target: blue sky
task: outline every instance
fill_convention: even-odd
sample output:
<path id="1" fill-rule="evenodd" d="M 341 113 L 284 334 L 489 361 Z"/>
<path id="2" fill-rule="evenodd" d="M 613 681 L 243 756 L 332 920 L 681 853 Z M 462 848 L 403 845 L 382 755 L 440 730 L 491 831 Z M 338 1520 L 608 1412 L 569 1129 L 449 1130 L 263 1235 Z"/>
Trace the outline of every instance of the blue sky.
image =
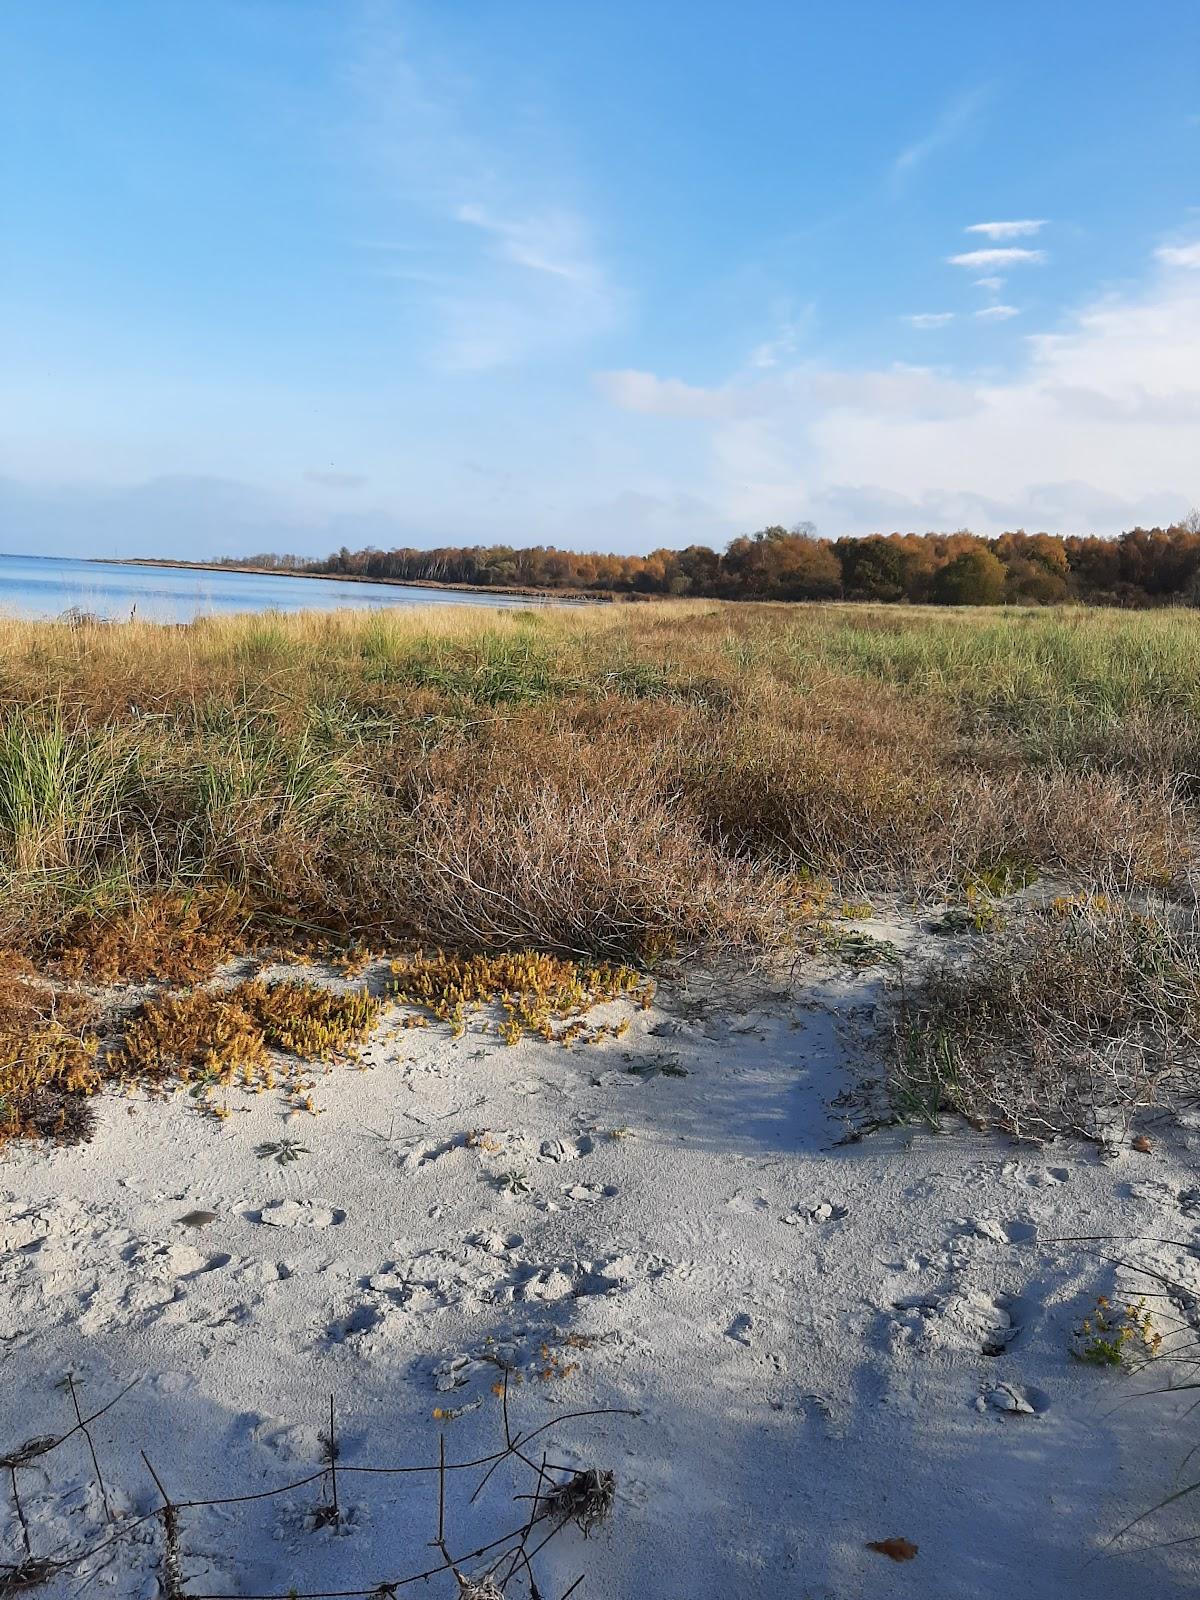
<path id="1" fill-rule="evenodd" d="M 1192 0 L 985 5 L 678 0 L 443 0 L 425 5 L 368 0 L 16 0 L 4 10 L 1 77 L 0 548 L 54 553 L 215 555 L 255 550 L 502 540 L 624 550 L 725 539 L 771 522 L 811 519 L 826 534 L 956 527 L 1104 532 L 1183 514 L 1200 496 L 1200 10 Z"/>

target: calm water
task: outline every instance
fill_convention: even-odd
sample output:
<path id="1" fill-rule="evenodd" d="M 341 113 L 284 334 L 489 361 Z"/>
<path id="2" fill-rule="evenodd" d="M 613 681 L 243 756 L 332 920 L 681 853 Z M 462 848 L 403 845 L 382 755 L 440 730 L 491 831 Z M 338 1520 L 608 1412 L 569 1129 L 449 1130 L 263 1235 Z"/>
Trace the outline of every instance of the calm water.
<path id="1" fill-rule="evenodd" d="M 208 614 L 274 610 L 289 611 L 455 604 L 529 606 L 529 599 L 457 591 L 303 579 L 229 571 L 202 571 L 28 556 L 0 555 L 0 615 L 53 619 L 72 607 L 110 618 L 127 619 L 136 605 L 136 616 L 143 620 L 177 622 Z"/>

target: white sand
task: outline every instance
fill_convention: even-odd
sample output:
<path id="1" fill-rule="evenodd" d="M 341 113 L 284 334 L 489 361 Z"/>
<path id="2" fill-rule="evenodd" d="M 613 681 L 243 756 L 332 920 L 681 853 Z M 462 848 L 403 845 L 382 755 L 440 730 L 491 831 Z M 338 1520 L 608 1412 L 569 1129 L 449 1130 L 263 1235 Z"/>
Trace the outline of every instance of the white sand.
<path id="1" fill-rule="evenodd" d="M 319 1117 L 285 1120 L 274 1096 L 237 1096 L 224 1126 L 195 1113 L 189 1101 L 103 1100 L 95 1142 L 77 1150 L 12 1150 L 0 1164 L 0 1452 L 70 1425 L 69 1370 L 88 1410 L 140 1379 L 93 1430 L 112 1506 L 133 1516 L 158 1504 L 140 1449 L 177 1500 L 253 1493 L 318 1469 L 331 1392 L 344 1464 L 436 1461 L 439 1430 L 451 1461 L 490 1453 L 502 1431 L 495 1350 L 525 1373 L 510 1390 L 513 1426 L 529 1430 L 566 1408 L 633 1407 L 640 1416 L 577 1419 L 529 1447 L 562 1464 L 616 1472 L 616 1512 L 589 1540 L 568 1528 L 535 1561 L 546 1600 L 586 1573 L 577 1595 L 606 1600 L 761 1597 L 862 1600 L 1194 1595 L 1200 1556 L 1184 1539 L 1200 1523 L 1200 1498 L 1182 1501 L 1109 1546 L 1121 1526 L 1189 1479 L 1176 1473 L 1200 1426 L 1186 1395 L 1142 1397 L 1168 1380 L 1169 1362 L 1141 1378 L 1085 1368 L 1068 1355 L 1072 1327 L 1114 1283 L 1114 1268 L 1062 1235 L 1157 1235 L 1180 1244 L 1117 1246 L 1200 1279 L 1186 1246 L 1200 1239 L 1191 1197 L 1200 1120 L 1155 1128 L 1153 1152 L 1109 1160 L 1078 1144 L 1038 1150 L 982 1134 L 892 1129 L 837 1147 L 854 1109 L 880 1071 L 863 1042 L 884 978 L 825 966 L 758 989 L 693 976 L 635 1019 L 625 1039 L 574 1049 L 398 1028 L 392 1012 L 362 1060 L 318 1081 Z M 320 1484 L 278 1498 L 180 1514 L 185 1582 L 193 1594 L 362 1589 L 435 1564 L 437 1479 L 341 1475 L 342 1529 L 308 1529 Z M 35 1553 L 49 1556 L 106 1536 L 87 1447 L 78 1437 L 17 1475 Z M 37 1594 L 160 1594 L 159 1532 L 152 1521 Z M 465 1502 L 480 1473 L 454 1475 L 447 1498 L 450 1547 L 466 1551 L 520 1521 L 527 1476 L 504 1466 L 473 1509 Z M 19 1561 L 24 1547 L 0 1473 L 0 1562 Z M 311 1152 L 287 1167 L 255 1157 L 261 1140 L 298 1137 Z M 864 1546 L 897 1535 L 920 1547 L 902 1566 Z M 403 1593 L 456 1593 L 449 1574 Z M 502 1193 L 497 1175 L 516 1170 L 529 1192 Z M 867 926 L 911 946 L 916 928 Z M 201 1228 L 179 1222 L 195 1210 L 218 1214 Z M 433 1408 L 471 1408 L 439 1425 Z"/>

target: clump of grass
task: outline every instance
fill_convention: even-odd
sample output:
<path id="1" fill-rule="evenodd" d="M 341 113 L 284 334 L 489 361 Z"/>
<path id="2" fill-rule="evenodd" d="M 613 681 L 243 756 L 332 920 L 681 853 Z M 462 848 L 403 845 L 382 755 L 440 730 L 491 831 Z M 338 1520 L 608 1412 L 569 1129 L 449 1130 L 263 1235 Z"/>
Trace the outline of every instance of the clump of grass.
<path id="1" fill-rule="evenodd" d="M 281 1166 L 289 1165 L 297 1161 L 303 1156 L 310 1153 L 308 1148 L 293 1138 L 283 1138 L 279 1140 L 263 1142 L 256 1147 L 255 1154 L 259 1160 L 272 1162 Z"/>
<path id="2" fill-rule="evenodd" d="M 1043 1138 L 1066 1132 L 1105 1141 L 1137 1108 L 1162 1104 L 1200 1085 L 1200 942 L 1195 928 L 1133 908 L 1113 897 L 1086 897 L 1055 903 L 983 933 L 964 967 L 944 963 L 930 970 L 904 1003 L 894 1057 L 893 1094 L 900 1111 L 935 1121 L 943 1110 L 957 1111 L 980 1125 L 997 1126 L 1019 1136 Z"/>
<path id="3" fill-rule="evenodd" d="M 492 956 L 481 954 L 462 956 L 440 952 L 393 963 L 395 997 L 403 1003 L 420 1006 L 449 1025 L 455 1036 L 463 1035 L 469 1014 L 489 1006 L 500 1006 L 505 1018 L 498 1031 L 507 1044 L 515 1044 L 527 1031 L 549 1041 L 569 1044 L 584 1037 L 620 1036 L 629 1024 L 586 1025 L 583 1015 L 598 1005 L 626 999 L 645 1008 L 655 993 L 654 981 L 627 965 L 583 964 L 543 952 L 527 951 Z"/>
<path id="4" fill-rule="evenodd" d="M 538 1502 L 538 1511 L 561 1522 L 573 1521 L 586 1536 L 611 1516 L 615 1500 L 615 1475 L 610 1470 L 590 1469 L 573 1473 L 570 1478 L 554 1485 Z"/>

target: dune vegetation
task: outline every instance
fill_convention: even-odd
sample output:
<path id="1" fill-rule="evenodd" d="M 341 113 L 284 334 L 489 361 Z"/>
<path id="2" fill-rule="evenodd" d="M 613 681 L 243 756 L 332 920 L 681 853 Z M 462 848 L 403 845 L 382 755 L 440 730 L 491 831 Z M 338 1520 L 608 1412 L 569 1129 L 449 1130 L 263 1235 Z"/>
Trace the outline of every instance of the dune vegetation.
<path id="1" fill-rule="evenodd" d="M 823 881 L 852 896 L 887 888 L 947 896 L 1058 872 L 1089 885 L 1169 890 L 1186 882 L 1194 823 L 1200 672 L 1191 612 L 999 611 L 685 603 L 491 614 L 472 610 L 248 616 L 175 626 L 3 623 L 0 659 L 0 942 L 36 959 L 55 958 L 80 975 L 188 977 L 259 930 L 353 943 L 420 944 L 472 950 L 535 947 L 581 956 L 642 959 L 688 947 L 768 947 L 789 939 Z"/>
<path id="2" fill-rule="evenodd" d="M 241 952 L 321 950 L 352 976 L 373 951 L 427 963 L 410 999 L 448 1017 L 486 992 L 508 1000 L 508 1031 L 571 1037 L 591 997 L 685 953 L 767 959 L 829 941 L 830 920 L 887 893 L 916 907 L 938 903 L 975 936 L 974 966 L 916 975 L 897 1034 L 894 1101 L 901 1115 L 934 1121 L 948 1107 L 1016 1131 L 1096 1130 L 1096 1105 L 1131 1109 L 1187 1087 L 1200 1031 L 1200 960 L 1190 920 L 1200 682 L 1191 613 L 766 605 L 681 600 L 653 606 L 486 612 L 477 609 L 245 616 L 168 626 L 6 622 L 0 631 L 0 947 L 16 988 L 0 1066 L 0 1109 L 9 1133 L 74 1126 L 78 1095 L 97 1091 L 99 1033 L 78 999 L 110 983 L 206 984 L 222 961 Z M 177 1057 L 205 1084 L 263 1063 L 278 1010 L 291 1030 L 323 1040 L 334 1020 L 293 987 L 150 1003 L 108 1067 L 151 1083 Z M 1032 883 L 1051 888 L 1051 903 L 996 909 Z"/>

